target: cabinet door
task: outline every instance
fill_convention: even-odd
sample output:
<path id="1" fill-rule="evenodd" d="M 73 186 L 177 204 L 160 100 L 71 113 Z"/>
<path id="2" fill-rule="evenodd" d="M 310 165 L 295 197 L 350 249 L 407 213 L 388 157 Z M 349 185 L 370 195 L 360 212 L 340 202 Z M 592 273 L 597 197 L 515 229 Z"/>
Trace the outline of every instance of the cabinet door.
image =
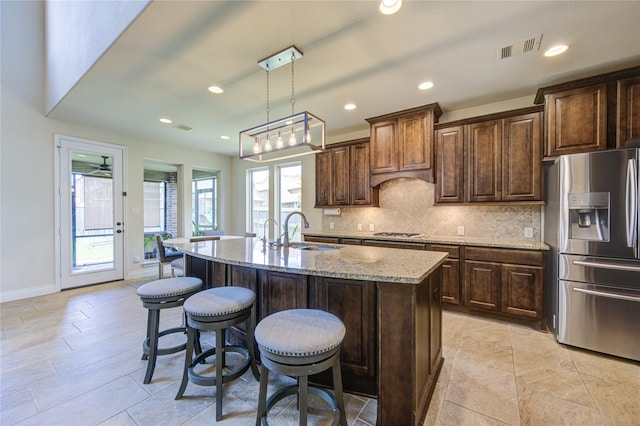
<path id="1" fill-rule="evenodd" d="M 541 190 L 542 146 L 542 120 L 541 113 L 534 113 L 511 117 L 503 119 L 502 164 L 502 201 L 537 201 L 542 200 Z"/>
<path id="2" fill-rule="evenodd" d="M 442 266 L 442 301 L 449 304 L 458 305 L 460 304 L 460 272 L 459 274 L 460 262 L 458 259 L 446 259 Z"/>
<path id="3" fill-rule="evenodd" d="M 433 126 L 431 115 L 422 113 L 410 116 L 399 118 L 397 123 L 398 139 L 399 170 L 431 169 L 433 166 L 433 142 L 430 130 Z"/>
<path id="4" fill-rule="evenodd" d="M 242 287 L 250 289 L 255 293 L 257 299 L 258 291 L 258 285 L 257 272 L 254 268 L 230 265 L 228 267 L 229 270 L 227 278 L 227 285 Z M 260 314 L 256 302 L 252 311 L 252 323 L 255 327 Z M 236 326 L 235 327 L 245 332 L 247 331 L 244 323 L 243 323 Z"/>
<path id="5" fill-rule="evenodd" d="M 370 154 L 370 161 L 371 173 L 381 173 L 398 171 L 396 131 L 396 122 L 392 120 L 375 123 L 371 125 Z"/>
<path id="6" fill-rule="evenodd" d="M 461 203 L 464 201 L 464 194 L 463 190 L 464 180 L 464 163 L 463 152 L 464 130 L 464 126 L 457 126 L 436 131 L 436 180 L 435 203 L 448 203 L 446 202 Z"/>
<path id="7" fill-rule="evenodd" d="M 316 299 L 319 304 L 318 308 L 332 313 L 339 317 L 345 325 L 347 332 L 341 348 L 341 359 L 344 372 L 358 373 L 359 376 L 374 377 L 376 370 L 376 311 L 375 301 L 376 289 L 375 282 L 357 281 L 329 278 L 322 278 Z"/>
<path id="8" fill-rule="evenodd" d="M 284 273 L 273 271 L 261 271 L 262 276 L 261 283 L 262 306 L 261 307 L 260 318 L 263 318 L 273 313 L 288 309 L 307 308 L 307 277 L 303 275 Z"/>
<path id="9" fill-rule="evenodd" d="M 317 207 L 330 206 L 332 201 L 331 198 L 332 174 L 331 150 L 329 150 L 315 154 L 316 168 L 316 197 L 315 206 Z"/>
<path id="10" fill-rule="evenodd" d="M 618 101 L 617 139 L 617 148 L 623 148 L 626 141 L 635 137 L 640 137 L 640 76 L 617 81 L 618 93 L 617 95 Z"/>
<path id="11" fill-rule="evenodd" d="M 491 262 L 469 261 L 465 261 L 465 305 L 468 307 L 491 311 L 499 311 L 499 291 L 501 283 L 500 276 L 500 264 Z"/>
<path id="12" fill-rule="evenodd" d="M 350 148 L 350 163 L 349 167 L 350 173 L 350 205 L 372 205 L 372 191 L 370 183 L 370 179 L 369 160 L 370 156 L 368 143 L 354 144 Z"/>
<path id="13" fill-rule="evenodd" d="M 467 157 L 468 173 L 468 202 L 484 202 L 499 201 L 501 197 L 501 156 L 502 120 L 492 120 L 469 125 Z"/>
<path id="14" fill-rule="evenodd" d="M 573 153 L 603 150 L 607 149 L 607 92 L 606 83 L 595 86 L 575 89 L 552 93 L 545 95 L 545 106 L 546 147 L 547 155 L 552 156 Z"/>
<path id="15" fill-rule="evenodd" d="M 331 149 L 332 163 L 332 183 L 331 187 L 332 193 L 332 205 L 348 205 L 350 201 L 349 169 L 350 165 L 349 156 L 349 149 L 348 145 L 343 147 L 335 148 Z"/>
<path id="16" fill-rule="evenodd" d="M 543 285 L 542 281 L 543 277 L 543 268 L 529 266 L 504 264 L 502 267 L 501 275 L 502 279 L 502 312 L 515 315 L 536 318 L 543 318 Z"/>

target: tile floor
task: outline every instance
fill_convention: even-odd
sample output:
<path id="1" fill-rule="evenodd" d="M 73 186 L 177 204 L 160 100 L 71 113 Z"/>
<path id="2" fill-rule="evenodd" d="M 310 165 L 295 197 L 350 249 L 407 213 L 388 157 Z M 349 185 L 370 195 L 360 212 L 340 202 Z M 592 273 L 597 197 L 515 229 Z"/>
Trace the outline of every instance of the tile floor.
<path id="1" fill-rule="evenodd" d="M 159 357 L 152 384 L 142 385 L 146 364 L 140 357 L 147 316 L 134 290 L 145 281 L 130 281 L 83 288 L 45 296 L 1 304 L 0 343 L 0 421 L 1 425 L 200 425 L 215 423 L 214 389 L 189 384 L 182 400 L 173 400 L 180 383 L 183 353 Z M 443 321 L 443 348 L 445 363 L 424 425 L 473 425 L 496 424 L 519 425 L 640 425 L 640 364 L 558 345 L 551 335 L 520 326 L 445 311 Z M 225 387 L 223 425 L 255 425 L 255 402 L 257 398 L 257 383 L 248 372 L 243 378 Z M 353 395 L 346 395 L 347 417 L 350 425 L 374 425 L 377 401 Z M 271 413 L 273 425 L 297 424 L 294 396 L 278 404 Z M 169 326 L 180 320 L 180 310 L 162 314 L 162 325 Z M 314 409 L 310 415 L 310 424 L 324 424 L 321 409 Z"/>

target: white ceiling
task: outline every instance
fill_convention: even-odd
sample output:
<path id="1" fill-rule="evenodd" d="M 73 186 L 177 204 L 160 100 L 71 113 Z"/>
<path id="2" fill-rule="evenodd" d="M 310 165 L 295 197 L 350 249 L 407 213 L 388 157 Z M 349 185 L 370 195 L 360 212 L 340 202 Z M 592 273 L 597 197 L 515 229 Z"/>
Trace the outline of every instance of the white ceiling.
<path id="1" fill-rule="evenodd" d="M 436 102 L 447 112 L 535 94 L 537 88 L 580 77 L 640 64 L 640 1 L 512 1 L 405 1 L 401 11 L 391 17 L 378 14 L 376 1 L 153 1 L 51 113 L 51 117 L 74 122 L 89 123 L 127 134 L 237 156 L 238 132 L 266 122 L 266 72 L 256 64 L 259 60 L 293 44 L 305 54 L 295 65 L 295 112 L 308 110 L 326 121 L 329 136 L 367 128 L 366 118 Z M 291 114 L 291 70 L 289 65 L 270 72 L 271 120 Z M 538 51 L 498 61 L 498 48 L 542 34 Z M 558 57 L 546 58 L 541 53 L 557 42 L 570 43 L 570 51 Z M 435 87 L 427 91 L 417 91 L 417 84 L 426 80 L 434 81 Z M 209 93 L 206 88 L 214 83 L 226 89 L 220 96 Z M 342 106 L 351 101 L 359 106 L 355 111 L 345 111 Z M 160 124 L 159 117 L 171 117 L 172 125 Z M 193 127 L 191 131 L 177 130 L 177 124 Z M 229 135 L 231 140 L 221 140 L 220 135 Z"/>

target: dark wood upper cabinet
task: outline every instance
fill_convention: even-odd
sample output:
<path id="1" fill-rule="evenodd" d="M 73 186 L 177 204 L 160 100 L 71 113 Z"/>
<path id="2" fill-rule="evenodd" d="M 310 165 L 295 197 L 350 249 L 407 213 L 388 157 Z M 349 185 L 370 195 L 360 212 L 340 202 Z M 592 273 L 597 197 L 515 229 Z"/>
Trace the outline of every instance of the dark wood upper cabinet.
<path id="1" fill-rule="evenodd" d="M 500 119 L 469 124 L 467 147 L 468 154 L 466 158 L 468 174 L 468 202 L 492 202 L 501 200 L 501 167 L 502 123 Z"/>
<path id="2" fill-rule="evenodd" d="M 540 203 L 542 199 L 542 107 L 532 107 L 517 110 L 466 119 L 438 125 L 436 131 L 436 180 L 435 203 L 494 203 L 498 202 L 523 203 Z"/>
<path id="3" fill-rule="evenodd" d="M 503 122 L 502 157 L 502 183 L 501 188 L 503 201 L 526 201 L 542 199 L 542 169 L 540 165 L 542 158 L 542 113 L 531 113 L 505 118 Z"/>
<path id="4" fill-rule="evenodd" d="M 329 145 L 324 152 L 316 154 L 316 207 L 347 206 L 378 206 L 378 188 L 372 188 L 370 184 L 369 153 L 369 138 Z"/>
<path id="5" fill-rule="evenodd" d="M 545 105 L 544 128 L 544 155 L 549 156 L 621 148 L 630 138 L 640 136 L 640 66 L 549 86 L 539 89 L 533 103 Z"/>
<path id="6" fill-rule="evenodd" d="M 640 137 L 640 76 L 619 80 L 617 84 L 618 114 L 617 131 L 617 138 L 616 147 L 623 148 L 628 140 L 632 138 L 636 138 Z"/>
<path id="7" fill-rule="evenodd" d="M 464 134 L 465 126 L 456 126 L 436 131 L 436 167 L 437 173 L 435 193 L 435 199 L 436 203 L 463 203 L 465 199 L 464 196 Z"/>
<path id="8" fill-rule="evenodd" d="M 370 123 L 371 129 L 370 157 L 371 173 L 371 185 L 376 186 L 387 180 L 398 177 L 411 177 L 433 182 L 434 151 L 433 127 L 442 113 L 439 104 L 435 103 L 419 107 L 365 119 Z"/>

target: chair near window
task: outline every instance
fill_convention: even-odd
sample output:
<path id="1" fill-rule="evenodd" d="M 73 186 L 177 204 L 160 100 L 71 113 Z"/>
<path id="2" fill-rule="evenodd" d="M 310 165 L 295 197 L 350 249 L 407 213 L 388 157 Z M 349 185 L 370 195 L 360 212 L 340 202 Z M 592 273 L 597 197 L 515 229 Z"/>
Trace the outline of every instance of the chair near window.
<path id="1" fill-rule="evenodd" d="M 183 257 L 184 253 L 180 251 L 167 251 L 163 243 L 162 237 L 159 233 L 155 235 L 157 246 L 156 256 L 159 263 L 159 279 L 164 279 L 164 267 L 167 263 L 171 265 L 171 276 L 175 278 L 175 274 L 178 270 L 183 273 L 184 269 L 184 262 Z"/>

